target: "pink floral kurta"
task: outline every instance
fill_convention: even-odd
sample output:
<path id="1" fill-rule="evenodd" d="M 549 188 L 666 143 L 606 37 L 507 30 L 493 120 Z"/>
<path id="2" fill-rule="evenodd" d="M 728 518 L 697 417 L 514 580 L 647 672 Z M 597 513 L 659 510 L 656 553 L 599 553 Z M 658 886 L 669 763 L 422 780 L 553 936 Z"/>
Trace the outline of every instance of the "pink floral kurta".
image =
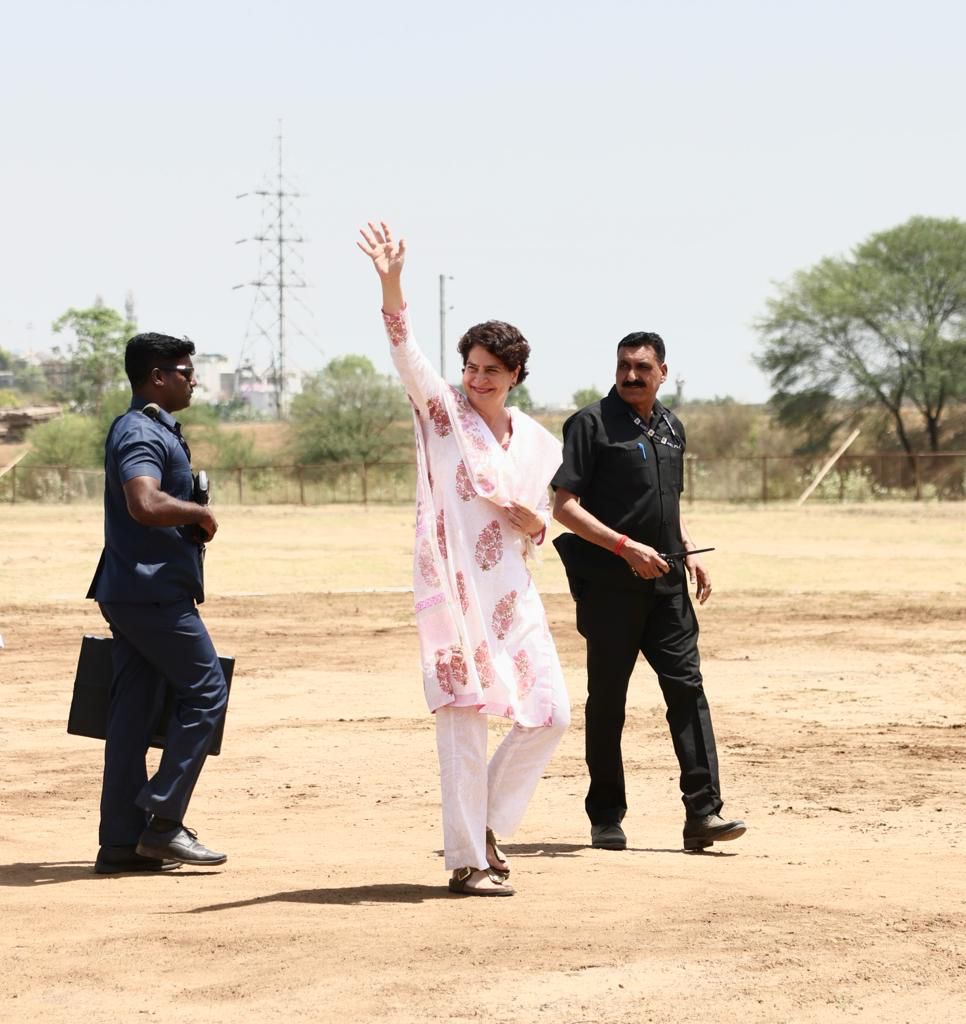
<path id="1" fill-rule="evenodd" d="M 446 705 L 478 707 L 484 713 L 504 716 L 528 727 L 552 724 L 553 688 L 563 689 L 562 671 L 540 598 L 525 563 L 533 542 L 513 527 L 503 508 L 511 499 L 538 510 L 549 526 L 548 484 L 561 462 L 561 444 L 547 431 L 519 409 L 510 409 L 513 438 L 505 451 L 461 392 L 445 383 L 415 344 L 406 311 L 384 317 L 393 360 L 413 405 L 417 455 L 417 517 L 414 556 L 414 595 L 426 698 L 431 711 Z"/>

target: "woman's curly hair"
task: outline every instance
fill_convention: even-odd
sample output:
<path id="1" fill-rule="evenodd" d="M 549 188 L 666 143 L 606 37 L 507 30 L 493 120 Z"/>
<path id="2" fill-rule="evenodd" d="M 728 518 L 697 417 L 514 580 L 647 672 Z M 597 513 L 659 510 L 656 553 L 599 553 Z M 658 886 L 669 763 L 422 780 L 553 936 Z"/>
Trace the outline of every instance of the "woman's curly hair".
<path id="1" fill-rule="evenodd" d="M 457 346 L 464 368 L 470 351 L 475 345 L 479 345 L 496 358 L 511 372 L 519 368 L 516 384 L 522 383 L 528 375 L 526 365 L 530 352 L 530 347 L 526 339 L 518 329 L 507 323 L 493 320 L 473 326 L 462 336 Z"/>

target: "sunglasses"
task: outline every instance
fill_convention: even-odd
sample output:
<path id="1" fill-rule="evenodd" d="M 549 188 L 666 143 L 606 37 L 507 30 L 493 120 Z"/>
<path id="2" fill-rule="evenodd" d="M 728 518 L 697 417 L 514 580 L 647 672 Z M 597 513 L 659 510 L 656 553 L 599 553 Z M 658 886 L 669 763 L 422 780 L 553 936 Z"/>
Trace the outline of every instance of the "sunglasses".
<path id="1" fill-rule="evenodd" d="M 192 380 L 195 370 L 194 366 L 180 365 L 176 365 L 174 366 L 157 367 L 155 368 L 164 371 L 174 371 L 179 373 L 188 381 Z"/>

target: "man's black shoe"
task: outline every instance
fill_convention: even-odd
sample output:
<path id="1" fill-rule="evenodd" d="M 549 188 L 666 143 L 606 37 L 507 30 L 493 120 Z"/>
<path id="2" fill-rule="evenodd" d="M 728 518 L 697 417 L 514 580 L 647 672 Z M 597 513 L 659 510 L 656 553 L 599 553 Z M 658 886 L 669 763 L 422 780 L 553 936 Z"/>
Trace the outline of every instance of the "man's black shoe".
<path id="1" fill-rule="evenodd" d="M 143 856 L 139 854 L 134 846 L 102 846 L 99 850 L 94 867 L 95 873 L 107 875 L 126 873 L 143 873 L 170 870 L 180 867 L 180 863 L 170 860 Z"/>
<path id="2" fill-rule="evenodd" d="M 746 833 L 745 823 L 740 820 L 724 821 L 717 813 L 702 817 L 686 818 L 683 834 L 684 850 L 693 851 L 704 849 L 711 846 L 716 841 L 735 840 Z"/>
<path id="3" fill-rule="evenodd" d="M 625 850 L 627 843 L 625 833 L 619 823 L 593 824 L 591 831 L 592 847 L 598 849 Z"/>
<path id="4" fill-rule="evenodd" d="M 198 841 L 195 832 L 182 826 L 169 832 L 161 833 L 146 829 L 142 834 L 137 847 L 137 853 L 144 857 L 154 858 L 160 860 L 169 859 L 185 865 L 200 866 L 216 866 L 225 863 L 228 855 L 210 850 Z"/>

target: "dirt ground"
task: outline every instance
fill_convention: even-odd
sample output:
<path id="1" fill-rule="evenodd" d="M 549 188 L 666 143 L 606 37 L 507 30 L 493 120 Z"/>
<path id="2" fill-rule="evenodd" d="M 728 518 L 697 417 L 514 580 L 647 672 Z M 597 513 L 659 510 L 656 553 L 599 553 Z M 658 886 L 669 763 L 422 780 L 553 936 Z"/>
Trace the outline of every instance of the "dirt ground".
<path id="1" fill-rule="evenodd" d="M 718 739 L 727 812 L 747 818 L 748 835 L 697 857 L 681 852 L 682 807 L 657 685 L 643 663 L 632 681 L 624 748 L 629 780 L 628 851 L 591 851 L 583 808 L 583 651 L 554 553 L 537 572 L 575 706 L 574 724 L 550 766 L 519 833 L 507 843 L 517 896 L 493 901 L 450 896 L 445 888 L 432 720 L 423 705 L 408 580 L 412 513 L 409 508 L 225 509 L 220 536 L 209 548 L 206 620 L 220 651 L 238 658 L 223 752 L 207 764 L 188 816 L 203 840 L 230 853 L 224 870 L 117 877 L 94 876 L 101 744 L 64 733 L 79 636 L 105 631 L 95 607 L 81 599 L 98 554 L 98 508 L 0 507 L 0 751 L 2 762 L 0 1020 L 43 1022 L 173 1021 L 542 1022 L 930 1022 L 963 1018 L 966 991 L 964 671 L 966 659 L 966 509 L 959 505 L 751 508 L 698 506 L 688 516 L 694 537 L 719 549 L 708 557 L 716 592 L 701 613 L 704 668 Z"/>

